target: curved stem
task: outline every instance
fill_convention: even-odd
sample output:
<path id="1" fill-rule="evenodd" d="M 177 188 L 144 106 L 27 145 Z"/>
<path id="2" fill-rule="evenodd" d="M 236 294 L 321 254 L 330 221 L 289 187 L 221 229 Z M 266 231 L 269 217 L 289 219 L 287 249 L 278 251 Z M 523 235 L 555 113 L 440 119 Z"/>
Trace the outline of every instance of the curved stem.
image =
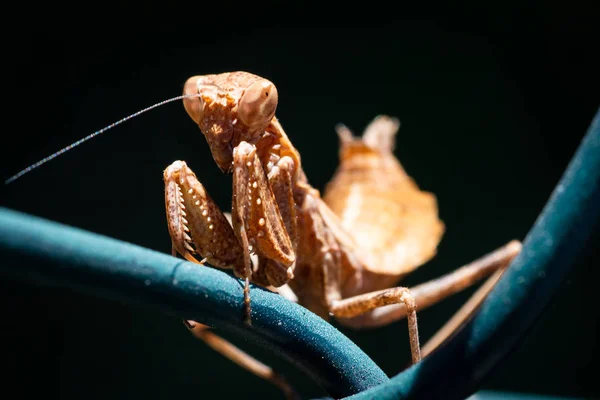
<path id="1" fill-rule="evenodd" d="M 244 282 L 216 269 L 200 267 L 196 264 L 125 242 L 0 207 L 0 251 L 2 255 L 0 270 L 16 279 L 38 284 L 64 287 L 107 298 L 111 298 L 148 307 L 188 320 L 192 320 L 233 333 L 257 343 L 286 358 L 306 373 L 332 396 L 338 398 L 357 393 L 389 380 L 383 371 L 349 339 L 321 318 L 302 307 L 258 286 L 250 285 L 250 295 L 252 299 L 252 327 L 244 323 Z M 357 365 L 361 368 L 350 368 Z"/>

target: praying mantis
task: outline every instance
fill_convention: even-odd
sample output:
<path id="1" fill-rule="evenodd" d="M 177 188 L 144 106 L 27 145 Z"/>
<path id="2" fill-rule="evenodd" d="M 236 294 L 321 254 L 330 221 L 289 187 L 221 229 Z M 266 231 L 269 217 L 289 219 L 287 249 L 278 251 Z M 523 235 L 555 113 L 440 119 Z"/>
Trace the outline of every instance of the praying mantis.
<path id="1" fill-rule="evenodd" d="M 378 327 L 407 317 L 412 363 L 418 362 L 451 335 L 471 314 L 521 248 L 521 242 L 514 240 L 484 256 L 437 279 L 409 288 L 396 285 L 407 275 L 434 257 L 446 227 L 438 216 L 437 200 L 432 193 L 422 191 L 393 154 L 399 122 L 396 118 L 380 114 L 368 124 L 362 136 L 357 137 L 343 124 L 335 127 L 340 140 L 340 165 L 322 194 L 311 186 L 303 169 L 300 154 L 288 137 L 275 114 L 278 104 L 278 90 L 271 81 L 250 73 L 240 71 L 191 77 L 184 85 L 183 96 L 159 103 L 115 123 L 32 165 L 9 179 L 8 183 L 86 140 L 145 111 L 181 97 L 186 111 L 205 137 L 215 162 L 222 171 L 232 175 L 233 190 L 231 213 L 221 211 L 185 161 L 176 160 L 163 171 L 166 217 L 173 253 L 193 262 L 230 270 L 244 282 L 245 323 L 252 324 L 252 303 L 249 293 L 250 282 L 279 293 L 325 319 L 334 318 L 342 325 L 356 329 Z M 194 336 L 247 370 L 279 387 L 288 399 L 297 398 L 297 393 L 283 376 L 214 333 L 208 326 L 192 321 L 183 321 Z M 420 345 L 416 313 L 490 276 L 466 304 L 424 346 Z"/>
<path id="2" fill-rule="evenodd" d="M 421 191 L 393 154 L 399 123 L 396 118 L 380 115 L 369 124 L 360 138 L 343 125 L 336 126 L 340 142 L 340 165 L 322 194 L 310 185 L 302 167 L 301 157 L 275 116 L 278 100 L 277 89 L 271 81 L 250 73 L 240 71 L 191 77 L 184 85 L 184 107 L 205 137 L 215 162 L 222 171 L 232 175 L 233 189 L 231 215 L 221 211 L 186 162 L 177 160 L 164 170 L 166 218 L 174 255 L 179 254 L 190 261 L 230 270 L 244 281 L 245 322 L 251 324 L 252 316 L 249 288 L 250 281 L 278 292 L 326 319 L 334 317 L 343 325 L 358 329 L 385 325 L 407 317 L 412 363 L 418 362 L 448 337 L 472 312 L 521 248 L 521 242 L 514 240 L 479 259 L 435 280 L 410 288 L 395 285 L 405 276 L 432 258 L 446 228 L 438 217 L 437 200 L 433 194 Z M 466 288 L 489 275 L 489 279 L 451 320 L 424 347 L 420 347 L 416 312 Z M 184 321 L 191 332 L 216 350 L 248 370 L 280 387 L 289 399 L 298 395 L 285 378 L 213 333 L 207 326 L 191 321 Z"/>

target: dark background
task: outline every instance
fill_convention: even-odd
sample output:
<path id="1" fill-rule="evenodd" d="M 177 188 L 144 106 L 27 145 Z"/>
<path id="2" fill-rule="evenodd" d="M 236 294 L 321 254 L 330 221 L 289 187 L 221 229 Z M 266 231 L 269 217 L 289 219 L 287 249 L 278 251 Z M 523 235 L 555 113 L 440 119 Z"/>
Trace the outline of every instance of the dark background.
<path id="1" fill-rule="evenodd" d="M 333 127 L 342 121 L 358 133 L 376 114 L 385 113 L 401 118 L 396 154 L 422 188 L 436 193 L 447 229 L 437 257 L 404 281 L 408 286 L 440 275 L 514 239 L 523 239 L 553 189 L 599 106 L 596 9 L 573 3 L 538 7 L 530 3 L 476 11 L 457 9 L 434 16 L 409 16 L 374 5 L 328 13 L 323 10 L 261 3 L 246 10 L 227 5 L 183 10 L 171 25 L 160 7 L 122 17 L 120 9 L 110 10 L 104 20 L 91 20 L 92 13 L 65 21 L 51 17 L 30 21 L 7 44 L 8 86 L 17 85 L 4 118 L 4 140 L 0 155 L 1 179 L 127 114 L 181 93 L 183 82 L 192 75 L 247 69 L 276 83 L 280 99 L 277 116 L 301 154 L 308 179 L 321 190 L 336 168 L 338 143 Z M 119 398 L 246 397 L 281 398 L 280 392 L 194 340 L 176 318 L 70 291 L 30 286 L 5 279 L 0 282 L 2 293 L 0 347 L 9 375 L 4 378 L 3 389 L 14 388 L 23 394 L 43 394 L 48 398 Z M 218 171 L 202 135 L 178 102 L 144 115 L 90 141 L 2 189 L 2 205 L 165 252 L 171 251 L 164 215 L 162 170 L 176 159 L 186 160 L 223 209 L 230 207 L 231 179 Z M 557 298 L 519 347 L 484 382 L 485 389 L 600 398 L 595 371 L 598 367 L 597 253 L 591 243 Z M 399 372 L 410 359 L 404 321 L 374 331 L 344 331 L 391 376 Z M 423 343 L 467 299 L 471 289 L 421 313 L 419 320 Z M 249 343 L 236 343 L 285 373 L 305 396 L 323 396 L 323 392 L 287 363 Z"/>

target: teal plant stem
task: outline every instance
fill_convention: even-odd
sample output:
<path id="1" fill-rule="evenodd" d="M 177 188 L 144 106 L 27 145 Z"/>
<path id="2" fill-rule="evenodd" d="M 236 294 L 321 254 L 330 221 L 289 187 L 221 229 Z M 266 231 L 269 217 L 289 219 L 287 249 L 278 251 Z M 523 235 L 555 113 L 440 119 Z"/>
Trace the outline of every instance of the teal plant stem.
<path id="1" fill-rule="evenodd" d="M 0 207 L 0 270 L 14 278 L 37 284 L 64 287 L 99 296 L 145 306 L 182 318 L 195 320 L 261 344 L 272 351 L 282 355 L 306 373 L 332 396 L 339 398 L 360 392 L 388 380 L 383 371 L 360 349 L 331 325 L 308 310 L 260 287 L 252 286 L 250 293 L 252 304 L 252 327 L 244 325 L 243 283 L 223 272 L 209 267 L 204 267 L 164 254 L 110 238 Z"/>
<path id="2" fill-rule="evenodd" d="M 351 397 L 355 400 L 372 399 L 464 399 L 474 392 L 488 373 L 522 338 L 554 296 L 559 295 L 560 288 L 568 272 L 574 266 L 586 243 L 599 224 L 600 204 L 600 109 L 582 142 L 537 220 L 524 240 L 523 249 L 482 304 L 475 316 L 452 340 L 425 359 L 381 385 Z"/>

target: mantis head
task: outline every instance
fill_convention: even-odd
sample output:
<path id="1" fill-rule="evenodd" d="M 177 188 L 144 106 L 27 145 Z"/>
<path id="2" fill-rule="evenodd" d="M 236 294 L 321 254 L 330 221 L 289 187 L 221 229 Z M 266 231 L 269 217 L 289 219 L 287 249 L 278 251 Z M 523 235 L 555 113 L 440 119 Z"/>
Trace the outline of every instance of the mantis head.
<path id="1" fill-rule="evenodd" d="M 215 161 L 221 170 L 230 172 L 233 158 L 233 149 L 242 141 L 254 144 L 259 140 L 273 119 L 278 101 L 278 94 L 275 85 L 268 80 L 246 72 L 232 72 L 213 75 L 195 76 L 188 79 L 184 86 L 184 95 L 200 95 L 184 98 L 184 107 L 192 119 L 198 124 L 208 143 Z"/>

